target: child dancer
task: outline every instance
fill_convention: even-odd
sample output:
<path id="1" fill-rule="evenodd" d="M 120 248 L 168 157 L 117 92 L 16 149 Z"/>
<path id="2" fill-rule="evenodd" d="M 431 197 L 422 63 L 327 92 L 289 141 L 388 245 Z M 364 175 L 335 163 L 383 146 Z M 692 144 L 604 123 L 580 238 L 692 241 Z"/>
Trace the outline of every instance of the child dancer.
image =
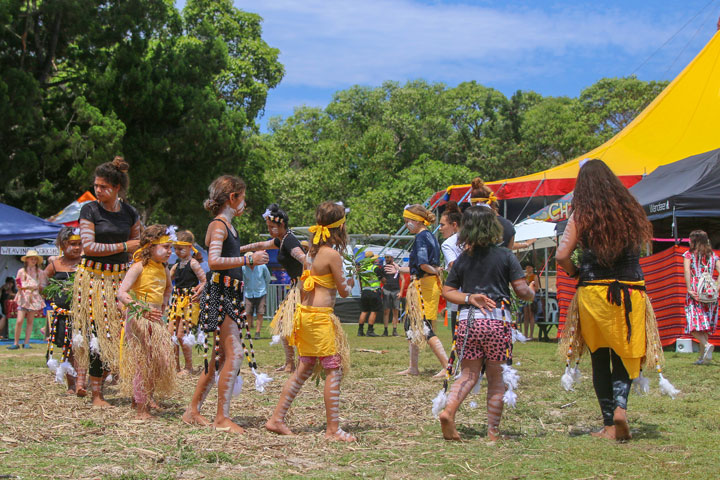
<path id="1" fill-rule="evenodd" d="M 194 235 L 188 230 L 177 232 L 177 240 L 174 245 L 178 261 L 170 271 L 171 278 L 175 281 L 173 291 L 168 324 L 170 333 L 178 344 L 174 347 L 176 371 L 182 375 L 192 373 L 192 346 L 196 343 L 191 331 L 198 323 L 199 309 L 199 301 L 206 283 L 206 276 L 199 262 L 193 257 L 193 253 L 198 251 L 194 248 Z M 182 372 L 180 368 L 179 352 L 182 348 L 185 366 Z"/>
<path id="2" fill-rule="evenodd" d="M 324 395 L 327 421 L 325 439 L 340 441 L 356 441 L 355 437 L 339 428 L 339 404 L 340 382 L 349 365 L 349 350 L 346 336 L 337 317 L 333 313 L 336 294 L 347 298 L 354 282 L 344 276 L 341 252 L 345 251 L 347 237 L 344 225 L 345 219 L 345 208 L 332 202 L 324 202 L 316 210 L 316 224 L 309 232 L 314 233 L 313 244 L 308 253 L 306 268 L 301 277 L 302 292 L 301 303 L 297 305 L 293 331 L 289 339 L 290 346 L 297 346 L 300 361 L 296 370 L 285 383 L 278 403 L 272 416 L 265 425 L 268 430 L 283 435 L 293 434 L 285 422 L 285 417 L 295 397 L 306 380 L 310 377 L 314 370 L 324 369 L 326 377 Z"/>
<path id="3" fill-rule="evenodd" d="M 204 204 L 205 208 L 215 215 L 208 228 L 205 241 L 208 246 L 208 262 L 211 269 L 203 295 L 200 317 L 202 331 L 215 334 L 214 361 L 207 362 L 207 343 L 205 343 L 205 369 L 199 379 L 190 404 L 181 418 L 187 424 L 211 425 L 209 421 L 198 412 L 215 382 L 215 372 L 218 371 L 218 397 L 217 412 L 212 426 L 218 430 L 243 433 L 243 429 L 230 419 L 230 403 L 243 355 L 240 328 L 245 325 L 242 284 L 242 267 L 246 264 L 267 264 L 269 257 L 265 251 L 254 252 L 249 258 L 240 254 L 241 243 L 237 232 L 232 224 L 232 219 L 244 213 L 246 185 L 239 177 L 224 175 L 213 181 L 209 188 L 209 197 Z"/>
<path id="4" fill-rule="evenodd" d="M 55 364 L 55 368 L 56 380 L 61 381 L 64 374 L 68 387 L 67 394 L 77 394 L 82 397 L 86 395 L 84 372 L 79 384 L 76 383 L 77 367 L 72 351 L 71 338 L 71 333 L 73 329 L 69 310 L 71 306 L 71 292 L 63 292 L 50 299 L 52 310 L 52 321 L 48 355 L 48 366 Z M 82 247 L 79 229 L 74 230 L 69 227 L 62 227 L 56 238 L 56 243 L 62 254 L 50 261 L 45 270 L 46 277 L 61 281 L 69 281 L 76 271 L 81 259 Z M 62 349 L 62 356 L 59 364 L 53 357 L 54 346 Z"/>
<path id="5" fill-rule="evenodd" d="M 455 415 L 459 406 L 477 382 L 483 367 L 488 379 L 487 405 L 488 413 L 488 437 L 492 442 L 500 438 L 498 429 L 502 413 L 505 390 L 503 378 L 503 365 L 511 363 L 511 330 L 509 313 L 504 307 L 510 300 L 509 283 L 520 298 L 527 300 L 534 298 L 534 284 L 527 286 L 524 273 L 518 261 L 509 249 L 496 246 L 502 237 L 502 228 L 493 210 L 475 205 L 464 212 L 458 242 L 466 247 L 454 264 L 445 283 L 443 294 L 447 300 L 460 306 L 456 338 L 456 347 L 460 358 L 461 376 L 452 385 L 444 411 L 439 415 L 444 439 L 459 440 L 460 438 L 455 426 Z"/>
<path id="6" fill-rule="evenodd" d="M 132 395 L 137 411 L 137 420 L 150 418 L 149 408 L 153 403 L 153 395 L 167 396 L 173 393 L 176 387 L 172 358 L 172 341 L 168 331 L 163 324 L 162 315 L 168 305 L 171 291 L 170 273 L 165 265 L 172 252 L 172 240 L 165 225 L 151 225 L 143 232 L 140 239 L 140 248 L 133 256 L 135 262 L 128 271 L 118 291 L 118 300 L 125 308 L 130 306 L 124 332 L 125 342 L 121 344 L 120 356 L 121 392 Z M 148 305 L 151 310 L 144 310 Z"/>

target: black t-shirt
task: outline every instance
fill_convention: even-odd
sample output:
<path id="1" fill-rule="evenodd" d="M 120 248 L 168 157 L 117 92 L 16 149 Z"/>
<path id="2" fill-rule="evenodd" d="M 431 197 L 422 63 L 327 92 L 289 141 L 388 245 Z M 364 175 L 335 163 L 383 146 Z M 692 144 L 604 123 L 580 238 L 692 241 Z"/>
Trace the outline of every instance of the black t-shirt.
<path id="1" fill-rule="evenodd" d="M 176 262 L 177 268 L 175 274 L 175 287 L 179 289 L 189 288 L 193 288 L 199 284 L 199 280 L 196 275 L 191 266 L 191 261 L 188 261 L 184 266 L 180 266 L 180 261 Z"/>
<path id="2" fill-rule="evenodd" d="M 291 279 L 298 279 L 302 275 L 303 265 L 291 255 L 292 250 L 296 248 L 301 248 L 302 250 L 301 244 L 292 232 L 288 232 L 284 239 L 285 240 L 274 239 L 274 243 L 279 249 L 277 257 L 278 262 L 284 267 Z"/>
<path id="3" fill-rule="evenodd" d="M 484 248 L 477 248 L 472 252 L 466 250 L 458 257 L 450 271 L 445 284 L 453 288 L 459 289 L 464 293 L 481 293 L 486 295 L 497 302 L 503 299 L 510 300 L 510 291 L 509 282 L 525 277 L 525 273 L 515 255 L 504 247 L 491 246 Z"/>
<path id="4" fill-rule="evenodd" d="M 129 241 L 132 227 L 137 221 L 139 216 L 136 210 L 131 206 L 124 202 L 120 202 L 121 207 L 118 212 L 111 212 L 105 209 L 95 200 L 84 205 L 81 209 L 79 219 L 82 220 L 88 220 L 94 224 L 95 234 L 95 243 L 114 244 Z M 105 264 L 114 264 L 127 263 L 130 255 L 126 252 L 122 252 L 107 256 L 96 257 L 85 255 L 85 259 L 96 261 Z"/>
<path id="5" fill-rule="evenodd" d="M 389 291 L 400 291 L 400 284 L 399 275 L 391 274 L 386 273 L 383 267 L 379 266 L 375 268 L 375 272 L 378 277 L 379 278 L 384 281 L 383 288 Z"/>
<path id="6" fill-rule="evenodd" d="M 516 231 L 512 223 L 508 220 L 498 214 L 497 218 L 501 225 L 503 230 L 501 247 L 508 247 L 510 240 L 516 235 Z"/>

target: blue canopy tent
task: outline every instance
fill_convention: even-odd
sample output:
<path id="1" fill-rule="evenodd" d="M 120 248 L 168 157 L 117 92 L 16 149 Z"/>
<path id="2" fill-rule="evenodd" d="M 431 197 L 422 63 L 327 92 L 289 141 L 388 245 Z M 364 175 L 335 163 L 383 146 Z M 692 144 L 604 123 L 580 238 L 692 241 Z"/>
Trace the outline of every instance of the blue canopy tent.
<path id="1" fill-rule="evenodd" d="M 50 238 L 54 238 L 62 227 L 62 225 L 58 225 L 13 207 L 0 203 L 0 241 L 19 240 L 32 240 Z"/>

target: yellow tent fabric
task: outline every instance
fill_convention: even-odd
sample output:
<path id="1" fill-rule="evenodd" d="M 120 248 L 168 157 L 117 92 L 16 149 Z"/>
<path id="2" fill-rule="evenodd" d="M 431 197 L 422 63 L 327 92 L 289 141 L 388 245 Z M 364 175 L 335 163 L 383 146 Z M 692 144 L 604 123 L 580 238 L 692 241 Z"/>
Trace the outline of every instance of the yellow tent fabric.
<path id="1" fill-rule="evenodd" d="M 563 195 L 572 190 L 579 168 L 579 162 L 586 158 L 600 158 L 620 177 L 630 177 L 626 183 L 633 183 L 659 166 L 720 147 L 720 32 L 717 32 L 703 49 L 693 60 L 633 121 L 606 143 L 575 159 L 553 168 L 530 175 L 486 183 L 496 190 L 502 188 L 498 196 L 502 198 L 518 198 L 535 195 Z"/>

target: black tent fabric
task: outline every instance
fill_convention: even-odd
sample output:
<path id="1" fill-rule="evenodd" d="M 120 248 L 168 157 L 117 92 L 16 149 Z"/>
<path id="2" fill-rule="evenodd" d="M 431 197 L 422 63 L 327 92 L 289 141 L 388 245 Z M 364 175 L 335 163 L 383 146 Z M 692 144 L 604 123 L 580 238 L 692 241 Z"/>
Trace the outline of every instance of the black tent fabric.
<path id="1" fill-rule="evenodd" d="M 659 167 L 631 188 L 630 192 L 635 196 L 643 207 L 651 221 L 657 220 L 672 216 L 674 211 L 676 217 L 720 217 L 720 153 L 720 149 L 710 151 L 696 155 Z"/>

